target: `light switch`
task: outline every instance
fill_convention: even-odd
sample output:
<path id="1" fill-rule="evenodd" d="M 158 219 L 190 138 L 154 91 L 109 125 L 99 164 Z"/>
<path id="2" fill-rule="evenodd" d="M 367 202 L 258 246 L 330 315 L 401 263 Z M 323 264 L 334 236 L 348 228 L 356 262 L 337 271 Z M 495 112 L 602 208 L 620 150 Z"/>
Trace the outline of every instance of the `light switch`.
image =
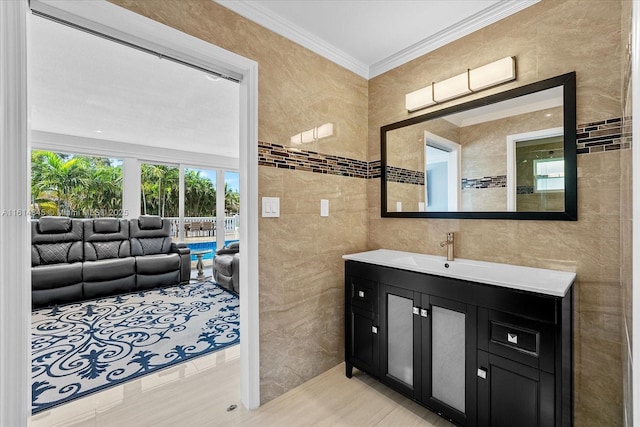
<path id="1" fill-rule="evenodd" d="M 262 217 L 280 217 L 279 204 L 279 197 L 262 197 Z"/>
<path id="2" fill-rule="evenodd" d="M 398 201 L 396 203 L 396 211 L 398 212 L 402 212 L 402 202 Z"/>
<path id="3" fill-rule="evenodd" d="M 425 204 L 424 202 L 420 202 L 419 201 L 418 206 L 419 204 L 418 209 L 420 212 L 424 212 L 425 210 Z"/>
<path id="4" fill-rule="evenodd" d="M 323 217 L 328 217 L 329 215 L 329 200 L 327 199 L 321 199 L 321 210 L 320 215 Z"/>

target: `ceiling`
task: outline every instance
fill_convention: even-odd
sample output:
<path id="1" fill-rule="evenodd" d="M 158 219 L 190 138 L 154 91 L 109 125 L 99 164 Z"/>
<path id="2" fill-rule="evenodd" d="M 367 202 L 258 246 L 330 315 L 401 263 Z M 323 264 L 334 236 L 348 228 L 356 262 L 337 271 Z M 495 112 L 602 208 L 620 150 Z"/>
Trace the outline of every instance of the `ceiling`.
<path id="1" fill-rule="evenodd" d="M 263 26 L 306 47 L 367 79 L 374 77 L 534 4 L 539 0 L 316 0 L 214 0 L 218 3 Z"/>
<path id="2" fill-rule="evenodd" d="M 239 87 L 237 83 L 216 77 L 199 70 L 167 60 L 34 15 L 31 27 L 31 123 L 34 130 L 94 139 L 95 145 L 106 144 L 110 141 L 133 143 L 145 146 L 176 149 L 237 159 L 239 155 Z"/>
<path id="3" fill-rule="evenodd" d="M 217 155 L 237 159 L 239 155 L 239 84 L 223 79 L 217 79 L 203 72 L 33 15 L 31 41 L 31 122 L 34 130 L 94 139 L 97 145 L 114 141 Z M 330 60 L 366 78 L 375 76 L 535 3 L 539 0 L 246 0 L 217 0 L 220 4 L 316 52 Z"/>

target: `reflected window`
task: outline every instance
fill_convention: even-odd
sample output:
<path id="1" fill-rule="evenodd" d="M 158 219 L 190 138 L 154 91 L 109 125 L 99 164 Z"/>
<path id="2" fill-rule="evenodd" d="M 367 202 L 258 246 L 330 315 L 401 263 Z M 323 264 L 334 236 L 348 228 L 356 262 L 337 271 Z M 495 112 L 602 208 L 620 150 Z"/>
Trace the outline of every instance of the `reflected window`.
<path id="1" fill-rule="evenodd" d="M 534 176 L 535 192 L 560 191 L 564 191 L 564 159 L 536 159 L 534 162 L 535 178 Z"/>
<path id="2" fill-rule="evenodd" d="M 461 145 L 434 133 L 424 131 L 425 149 L 425 207 L 419 211 L 437 212 L 458 211 L 461 188 L 460 169 L 460 159 Z"/>
<path id="3" fill-rule="evenodd" d="M 448 211 L 448 193 L 449 189 L 448 174 L 449 152 L 437 147 L 427 145 L 426 150 L 426 187 L 427 211 Z M 451 185 L 457 185 L 454 181 Z"/>

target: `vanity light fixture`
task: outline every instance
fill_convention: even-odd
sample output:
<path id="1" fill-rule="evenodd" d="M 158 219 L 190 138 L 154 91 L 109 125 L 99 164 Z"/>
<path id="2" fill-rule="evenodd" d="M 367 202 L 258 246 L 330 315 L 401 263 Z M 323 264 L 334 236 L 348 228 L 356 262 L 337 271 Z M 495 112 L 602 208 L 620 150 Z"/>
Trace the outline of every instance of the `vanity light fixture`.
<path id="1" fill-rule="evenodd" d="M 430 85 L 426 87 L 410 93 L 406 94 L 405 99 L 406 108 L 410 113 L 432 105 L 472 93 L 507 82 L 511 81 L 516 79 L 516 62 L 515 57 L 506 57 L 486 65 L 473 69 L 469 69 L 464 73 L 439 82 L 434 82 Z"/>
<path id="2" fill-rule="evenodd" d="M 333 135 L 333 123 L 327 123 L 303 132 L 302 132 L 291 137 L 291 144 L 298 145 L 304 143 L 310 143 Z"/>

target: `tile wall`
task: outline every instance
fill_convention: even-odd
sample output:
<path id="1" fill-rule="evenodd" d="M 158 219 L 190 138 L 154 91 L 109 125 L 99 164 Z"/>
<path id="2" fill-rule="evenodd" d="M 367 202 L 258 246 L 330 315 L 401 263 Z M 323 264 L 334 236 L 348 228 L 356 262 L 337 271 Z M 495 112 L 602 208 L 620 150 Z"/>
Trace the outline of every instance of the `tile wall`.
<path id="1" fill-rule="evenodd" d="M 620 154 L 620 174 L 621 186 L 620 190 L 621 272 L 621 307 L 623 318 L 621 331 L 622 351 L 621 349 L 622 362 L 623 420 L 626 427 L 634 426 L 634 419 L 632 398 L 632 375 L 637 366 L 632 359 L 632 323 L 633 319 L 632 302 L 633 275 L 632 266 L 632 234 L 633 230 L 632 191 L 632 147 Z M 631 94 L 632 87 L 631 70 L 631 55 L 628 44 L 630 39 L 632 7 L 637 6 L 631 2 L 623 2 L 621 17 L 621 44 L 624 48 L 622 54 L 623 58 L 622 77 L 622 95 L 621 100 L 623 115 L 621 122 L 621 147 L 630 146 L 631 142 L 632 109 Z M 638 45 L 633 49 L 638 53 Z M 640 415 L 635 413 L 636 420 Z"/>
<path id="2" fill-rule="evenodd" d="M 379 204 L 379 179 L 368 180 L 369 226 L 369 249 L 386 248 L 444 255 L 439 245 L 449 231 L 457 232 L 456 256 L 466 258 L 564 270 L 576 270 L 575 297 L 575 424 L 581 426 L 616 426 L 622 423 L 621 341 L 622 311 L 620 299 L 620 181 L 621 157 L 627 156 L 630 150 L 608 150 L 594 147 L 616 144 L 615 120 L 623 115 L 621 108 L 621 70 L 622 64 L 621 27 L 622 1 L 543 0 L 537 4 L 388 72 L 369 81 L 369 161 L 379 159 L 380 126 L 507 89 L 573 71 L 577 77 L 577 124 L 600 124 L 584 127 L 584 132 L 613 132 L 606 135 L 583 135 L 581 141 L 590 153 L 578 155 L 578 221 L 526 221 L 381 218 Z M 517 58 L 517 81 L 435 107 L 410 114 L 404 109 L 404 94 L 424 87 L 424 82 L 443 80 L 467 69 L 477 67 L 508 55 Z M 486 193 L 493 189 L 471 190 Z M 586 131 L 595 125 L 602 128 Z"/>
<path id="3" fill-rule="evenodd" d="M 613 426 L 622 424 L 621 366 L 622 324 L 620 261 L 621 209 L 620 187 L 621 165 L 629 150 L 593 150 L 578 157 L 579 222 L 401 219 L 380 217 L 380 126 L 427 112 L 406 113 L 403 95 L 425 85 L 511 54 L 518 59 L 518 81 L 449 103 L 446 106 L 572 71 L 577 73 L 577 114 L 579 123 L 597 123 L 621 116 L 622 13 L 620 1 L 543 0 L 534 6 L 368 81 L 208 0 L 112 0 L 119 5 L 259 62 L 259 136 L 260 142 L 259 195 L 281 197 L 281 218 L 259 221 L 260 280 L 261 394 L 264 403 L 340 362 L 343 357 L 343 269 L 342 254 L 381 247 L 442 255 L 439 243 L 449 231 L 457 232 L 457 256 L 578 272 L 575 288 L 575 382 L 576 426 Z M 290 145 L 290 136 L 325 123 L 334 123 L 335 136 L 300 147 Z M 330 218 L 319 217 L 320 198 L 330 199 Z"/>
<path id="4" fill-rule="evenodd" d="M 344 359 L 344 283 L 343 254 L 367 250 L 367 219 L 366 180 L 359 177 L 367 173 L 367 138 L 368 84 L 366 80 L 209 0 L 113 0 L 117 4 L 162 23 L 258 62 L 259 86 L 259 197 L 280 197 L 281 218 L 261 218 L 259 222 L 260 354 L 261 398 L 263 403 L 335 366 Z M 291 136 L 326 123 L 333 123 L 334 135 L 308 144 L 291 145 Z M 320 199 L 329 199 L 330 217 L 320 217 Z"/>

